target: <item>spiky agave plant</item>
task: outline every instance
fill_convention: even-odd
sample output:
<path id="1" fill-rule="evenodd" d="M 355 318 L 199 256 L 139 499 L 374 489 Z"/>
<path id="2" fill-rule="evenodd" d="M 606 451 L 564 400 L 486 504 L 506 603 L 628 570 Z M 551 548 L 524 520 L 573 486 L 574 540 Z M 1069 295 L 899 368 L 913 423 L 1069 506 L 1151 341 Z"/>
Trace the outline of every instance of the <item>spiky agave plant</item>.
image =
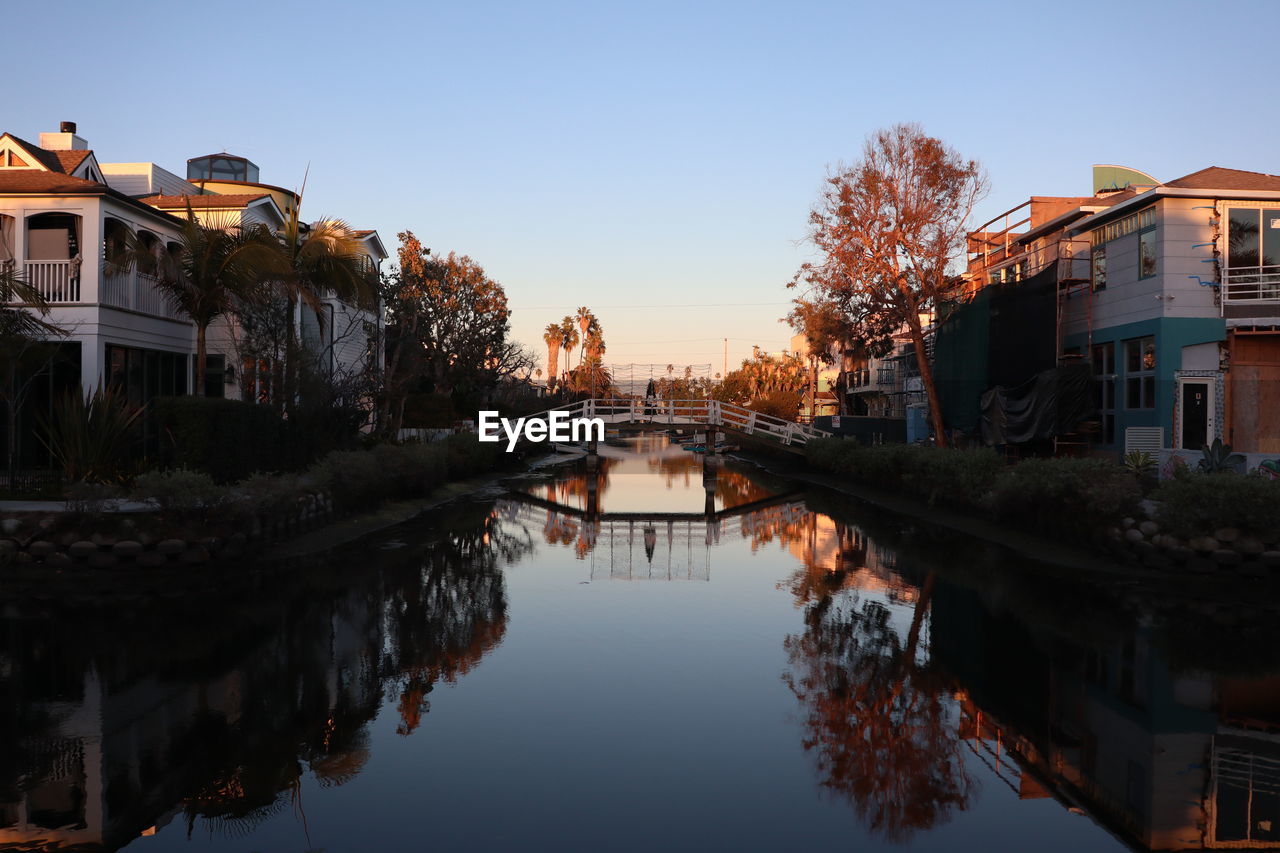
<path id="1" fill-rule="evenodd" d="M 61 468 L 67 481 L 110 483 L 123 481 L 129 473 L 129 447 L 135 428 L 142 416 L 144 408 L 130 404 L 119 389 L 100 385 L 88 396 L 76 390 L 54 401 L 52 418 L 43 418 L 41 441 Z"/>

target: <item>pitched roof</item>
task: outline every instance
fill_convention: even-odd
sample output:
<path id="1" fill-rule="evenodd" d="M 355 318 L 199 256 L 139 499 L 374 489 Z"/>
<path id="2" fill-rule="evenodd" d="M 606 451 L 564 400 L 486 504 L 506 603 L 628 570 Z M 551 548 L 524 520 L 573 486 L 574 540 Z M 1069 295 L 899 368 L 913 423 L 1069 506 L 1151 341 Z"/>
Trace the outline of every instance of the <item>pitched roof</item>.
<path id="1" fill-rule="evenodd" d="M 357 238 L 364 238 L 370 235 L 375 233 L 375 231 L 371 229 L 364 229 L 362 230 L 351 230 L 351 235 Z"/>
<path id="2" fill-rule="evenodd" d="M 1256 172 L 1224 168 L 1215 166 L 1206 168 L 1174 180 L 1167 182 L 1163 186 L 1190 189 L 1262 190 L 1280 191 L 1280 176 Z"/>
<path id="3" fill-rule="evenodd" d="M 56 172 L 21 169 L 0 170 L 0 193 L 72 193 L 88 191 L 106 191 L 106 185 Z"/>
<path id="4" fill-rule="evenodd" d="M 91 150 L 84 149 L 74 150 L 52 150 L 46 149 L 11 134 L 5 133 L 11 140 L 31 158 L 52 172 L 70 175 L 92 154 Z"/>
<path id="5" fill-rule="evenodd" d="M 169 195 L 155 195 L 139 198 L 144 203 L 161 209 L 185 209 L 189 202 L 193 209 L 226 208 L 242 208 L 257 200 L 270 197 L 268 193 L 251 193 L 245 194 Z"/>
<path id="6" fill-rule="evenodd" d="M 2 134 L 8 137 L 28 154 L 32 158 L 51 171 L 58 172 L 64 172 L 62 164 L 55 152 L 47 150 L 33 143 L 15 136 L 10 133 Z"/>
<path id="7" fill-rule="evenodd" d="M 48 152 L 56 157 L 60 165 L 60 170 L 67 174 L 72 174 L 81 164 L 86 159 L 93 153 L 89 150 L 60 150 Z"/>

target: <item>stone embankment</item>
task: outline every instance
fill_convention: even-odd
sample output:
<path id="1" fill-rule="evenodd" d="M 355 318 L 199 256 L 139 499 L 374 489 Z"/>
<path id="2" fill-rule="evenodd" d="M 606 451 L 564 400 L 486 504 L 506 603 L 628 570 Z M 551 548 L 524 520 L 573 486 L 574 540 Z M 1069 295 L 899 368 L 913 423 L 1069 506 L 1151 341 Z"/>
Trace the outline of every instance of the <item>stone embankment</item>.
<path id="1" fill-rule="evenodd" d="M 1162 532 L 1156 521 L 1124 518 L 1120 527 L 1113 527 L 1108 532 L 1110 539 L 1149 568 L 1171 571 L 1213 572 L 1232 571 L 1247 575 L 1264 576 L 1280 572 L 1280 531 L 1265 538 L 1244 534 L 1236 528 L 1219 528 L 1210 536 L 1202 536 L 1185 539 Z"/>
<path id="2" fill-rule="evenodd" d="M 0 520 L 0 566 L 9 565 L 63 569 L 157 568 L 168 565 L 200 565 L 226 559 L 233 560 L 262 553 L 276 543 L 298 535 L 332 519 L 335 514 L 333 500 L 323 492 L 300 497 L 296 511 L 273 517 L 253 517 L 238 530 L 223 531 L 223 535 L 176 535 L 170 525 L 160 525 L 149 513 L 130 513 L 114 519 L 115 523 L 103 524 L 103 516 L 92 517 L 92 523 L 69 523 L 65 515 L 31 513 Z M 100 532 L 85 532 L 92 527 Z"/>

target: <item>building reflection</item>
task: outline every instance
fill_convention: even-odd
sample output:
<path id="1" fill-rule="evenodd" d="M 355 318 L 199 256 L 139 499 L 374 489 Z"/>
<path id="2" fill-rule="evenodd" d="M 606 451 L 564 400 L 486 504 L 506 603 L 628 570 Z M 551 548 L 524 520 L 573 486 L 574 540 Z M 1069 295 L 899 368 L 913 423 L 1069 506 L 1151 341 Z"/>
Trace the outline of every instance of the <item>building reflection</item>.
<path id="1" fill-rule="evenodd" d="M 471 670 L 502 639 L 508 617 L 501 562 L 532 547 L 483 513 L 442 540 L 385 552 L 386 571 L 354 573 L 340 564 L 226 601 L 206 601 L 200 609 L 140 606 L 125 618 L 85 617 L 77 630 L 62 621 L 10 613 L 0 635 L 0 849 L 115 849 L 176 819 L 227 836 L 240 836 L 279 811 L 301 807 L 302 782 L 309 773 L 321 786 L 344 785 L 359 774 L 369 756 L 368 726 L 385 700 L 396 700 L 402 736 L 421 726 L 433 685 L 453 682 Z"/>
<path id="2" fill-rule="evenodd" d="M 1171 662 L 1167 638 L 1153 628 L 1136 623 L 1120 636 L 1097 640 L 1030 628 L 1007 615 L 992 613 L 973 591 L 951 587 L 939 595 L 933 613 L 937 664 L 966 686 L 960 701 L 967 744 L 988 761 L 1002 760 L 1001 775 L 1021 792 L 1055 797 L 1067 807 L 1081 810 L 1135 847 L 1152 850 L 1223 849 L 1280 849 L 1280 669 L 1270 660 L 1236 675 L 1237 657 L 1221 658 L 1210 669 Z M 1184 636 L 1221 630 L 1224 626 L 1186 622 L 1176 628 Z M 1226 630 L 1246 637 L 1253 614 L 1237 613 Z"/>
<path id="3" fill-rule="evenodd" d="M 913 549 L 910 538 L 886 528 L 878 545 L 863 529 L 821 516 L 803 518 L 775 530 L 802 563 L 786 585 L 804 611 L 804 630 L 786 639 L 790 666 L 785 678 L 800 702 L 805 748 L 813 753 L 822 787 L 848 802 L 867 828 L 896 843 L 938 826 L 969 804 L 981 766 L 1023 799 L 1054 798 L 1065 808 L 1088 816 L 1130 846 L 1142 850 L 1280 849 L 1280 671 L 1273 628 L 1263 630 L 1268 650 L 1244 665 L 1237 637 L 1258 636 L 1258 625 L 1275 625 L 1269 611 L 1236 610 L 1215 622 L 1202 612 L 1134 605 L 1152 596 L 1109 593 L 1101 601 L 1076 584 L 1014 578 L 966 577 L 946 555 Z"/>

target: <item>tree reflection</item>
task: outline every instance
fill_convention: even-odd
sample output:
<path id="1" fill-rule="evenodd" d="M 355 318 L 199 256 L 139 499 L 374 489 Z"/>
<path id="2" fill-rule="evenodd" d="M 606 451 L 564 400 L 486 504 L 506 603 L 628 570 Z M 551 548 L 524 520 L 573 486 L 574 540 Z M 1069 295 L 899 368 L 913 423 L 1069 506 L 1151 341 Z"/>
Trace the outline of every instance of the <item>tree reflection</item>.
<path id="1" fill-rule="evenodd" d="M 430 705 L 426 698 L 437 682 L 452 683 L 472 670 L 482 657 L 503 640 L 507 621 L 507 604 L 502 564 L 515 561 L 535 547 L 531 539 L 507 530 L 497 512 L 490 512 L 480 525 L 449 535 L 429 545 L 416 572 L 394 590 L 387 605 L 394 626 L 390 645 L 397 660 L 395 681 L 400 692 L 398 734 L 407 735 L 417 729 Z"/>
<path id="2" fill-rule="evenodd" d="M 179 608 L 166 599 L 122 617 L 103 611 L 75 630 L 55 630 L 51 621 L 9 619 L 0 637 L 0 722 L 5 728 L 0 756 L 0 841 L 38 836 L 50 843 L 96 845 L 114 849 L 176 807 L 191 832 L 200 819 L 217 835 L 240 836 L 291 805 L 305 827 L 304 778 L 309 772 L 322 788 L 344 785 L 360 774 L 370 756 L 369 725 L 390 697 L 397 697 L 397 730 L 406 736 L 421 726 L 433 685 L 458 681 L 504 637 L 508 611 L 502 568 L 534 548 L 533 537 L 478 504 L 449 518 L 446 538 L 379 552 L 377 567 L 313 563 L 301 575 L 279 575 L 272 586 L 225 590 L 225 600 L 207 599 Z M 42 815 L 37 803 L 58 802 L 58 814 Z M 102 800 L 88 801 L 84 793 L 97 790 Z M 5 815 L 27 815 L 19 826 Z"/>
<path id="3" fill-rule="evenodd" d="M 833 572 L 803 572 L 793 588 L 805 607 L 805 632 L 785 640 L 791 668 L 784 678 L 802 704 L 805 749 L 815 752 L 823 786 L 849 801 L 866 826 L 894 842 L 905 842 L 915 833 L 946 823 L 953 809 L 967 806 L 974 783 L 963 765 L 953 703 L 939 677 L 920 661 L 920 640 L 934 582 L 932 571 L 920 587 L 905 639 L 893 623 L 893 610 L 879 598 L 845 585 L 849 572 L 844 567 Z M 815 582 L 815 575 L 830 582 Z"/>

